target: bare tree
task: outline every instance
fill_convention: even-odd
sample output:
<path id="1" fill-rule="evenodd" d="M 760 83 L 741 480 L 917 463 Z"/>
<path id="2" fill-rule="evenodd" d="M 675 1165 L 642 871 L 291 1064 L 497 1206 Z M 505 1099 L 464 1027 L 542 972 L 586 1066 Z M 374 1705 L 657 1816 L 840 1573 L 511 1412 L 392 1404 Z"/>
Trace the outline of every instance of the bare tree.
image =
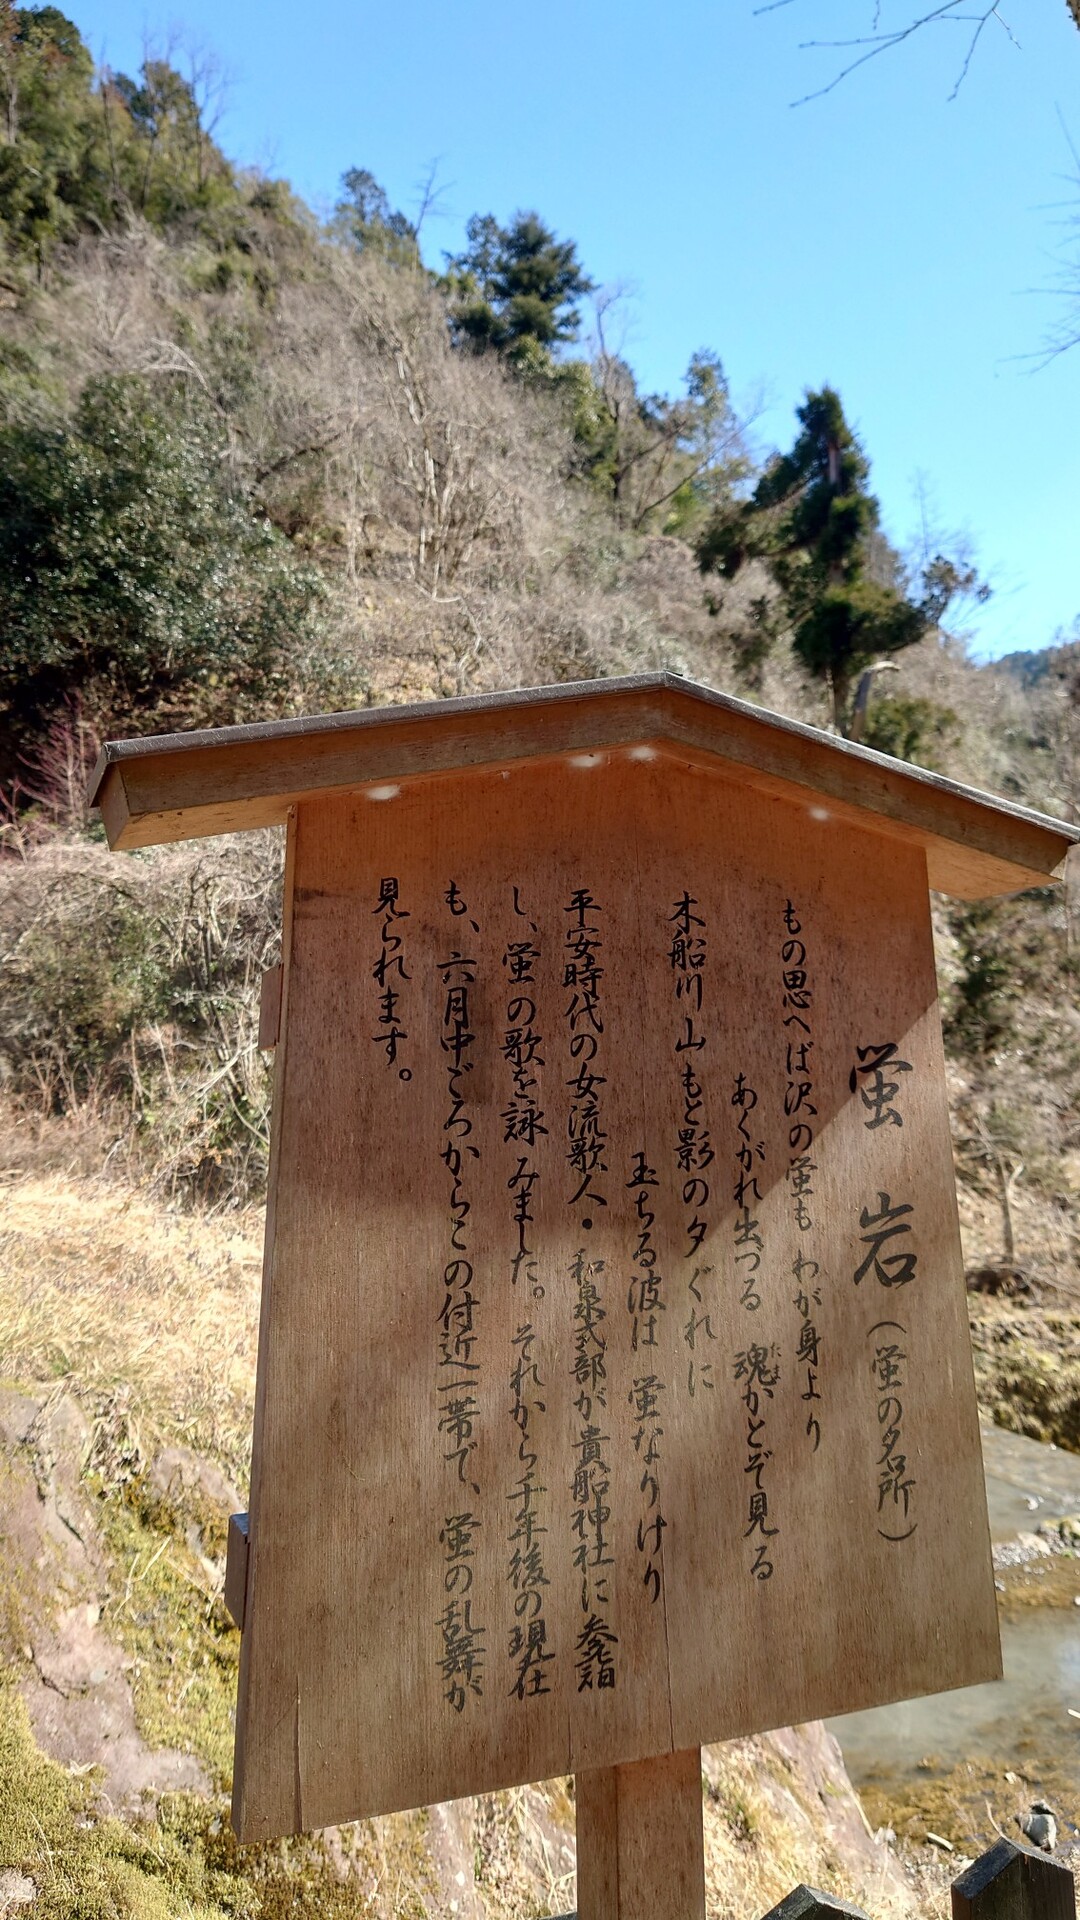
<path id="1" fill-rule="evenodd" d="M 429 163 L 417 187 L 417 209 L 412 221 L 413 232 L 418 246 L 425 221 L 442 217 L 445 211 L 445 198 L 450 188 L 438 179 L 441 156 L 436 156 Z"/>
<path id="2" fill-rule="evenodd" d="M 1002 1217 L 1002 1266 L 1008 1270 L 1016 1270 L 1016 1246 L 1013 1204 L 1016 1189 L 1025 1171 L 1024 1160 L 1005 1145 L 999 1137 L 991 1133 L 980 1114 L 974 1113 L 975 1135 L 980 1151 L 993 1170 L 996 1178 Z"/>
<path id="3" fill-rule="evenodd" d="M 414 581 L 434 597 L 453 586 L 478 542 L 492 531 L 506 477 L 491 457 L 489 408 L 468 405 L 479 396 L 467 391 L 444 331 L 434 328 L 427 291 L 417 284 L 417 298 L 410 311 L 394 305 L 378 285 L 364 290 L 356 317 L 375 348 L 384 397 L 384 426 L 392 424 L 390 455 L 383 468 L 385 498 L 411 536 L 411 570 Z"/>
<path id="4" fill-rule="evenodd" d="M 13 145 L 18 135 L 18 67 L 16 44 L 18 25 L 16 17 L 15 0 L 0 0 L 0 109 L 2 113 L 2 137 L 5 144 Z"/>
<path id="5" fill-rule="evenodd" d="M 605 289 L 595 301 L 591 367 L 595 388 L 606 416 L 612 504 L 621 526 L 641 532 L 685 488 L 692 488 L 710 473 L 718 477 L 733 471 L 745 456 L 744 427 L 730 405 L 723 373 L 714 356 L 698 354 L 690 361 L 685 398 L 641 395 L 624 351 L 625 317 L 613 340 L 612 319 L 626 295 L 623 286 Z"/>
<path id="6" fill-rule="evenodd" d="M 235 75 L 207 43 L 197 38 L 185 37 L 180 44 L 184 73 L 195 109 L 194 135 L 197 188 L 201 191 L 206 182 L 216 133 L 227 107 Z"/>

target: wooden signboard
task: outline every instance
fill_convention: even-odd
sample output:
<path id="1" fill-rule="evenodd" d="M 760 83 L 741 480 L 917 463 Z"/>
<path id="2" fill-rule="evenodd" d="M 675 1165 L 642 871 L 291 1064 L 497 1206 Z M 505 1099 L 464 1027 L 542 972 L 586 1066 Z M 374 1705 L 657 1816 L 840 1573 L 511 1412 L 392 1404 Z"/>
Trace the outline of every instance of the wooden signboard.
<path id="1" fill-rule="evenodd" d="M 1000 1664 L 928 907 L 928 861 L 987 892 L 1046 880 L 1075 834 L 693 689 L 657 679 L 551 697 L 537 728 L 534 703 L 520 702 L 524 747 L 491 752 L 492 711 L 505 735 L 512 698 L 385 717 L 399 744 L 354 721 L 354 772 L 319 781 L 311 733 L 297 733 L 305 792 L 276 776 L 289 802 L 284 970 L 269 997 L 279 1044 L 233 1808 L 239 1834 L 251 1840 L 574 1771 L 597 1835 L 616 1832 L 618 1792 L 658 1813 L 667 1783 L 684 1811 L 703 1742 L 997 1677 Z M 98 786 L 118 845 L 266 816 L 243 732 L 191 742 L 162 742 L 105 756 Z M 581 1912 L 630 1911 L 613 1882 L 631 1870 L 597 1841 L 582 1883 Z M 439 727 L 455 729 L 459 765 L 438 764 Z M 550 720 L 562 701 L 566 750 Z"/>

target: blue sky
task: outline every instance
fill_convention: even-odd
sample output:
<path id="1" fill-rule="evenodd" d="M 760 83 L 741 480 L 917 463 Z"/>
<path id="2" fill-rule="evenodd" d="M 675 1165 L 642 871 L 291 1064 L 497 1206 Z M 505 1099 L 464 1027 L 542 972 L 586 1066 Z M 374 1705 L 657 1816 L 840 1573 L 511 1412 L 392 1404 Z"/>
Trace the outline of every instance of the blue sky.
<path id="1" fill-rule="evenodd" d="M 833 382 L 863 438 L 889 534 L 902 545 L 918 523 L 919 476 L 940 529 L 969 535 L 996 595 L 971 625 L 978 654 L 1045 645 L 1080 615 L 1080 347 L 1039 367 L 1041 345 L 1068 312 L 1059 286 L 1070 229 L 1072 140 L 1080 151 L 1080 37 L 1062 0 L 1004 0 L 1014 41 L 991 20 L 958 98 L 949 100 L 969 31 L 955 24 L 924 32 L 808 105 L 789 103 L 832 78 L 845 56 L 799 48 L 803 40 L 866 33 L 873 0 L 797 0 L 756 17 L 750 0 L 685 0 L 663 9 L 642 0 L 560 0 L 529 8 L 486 0 L 379 0 L 178 0 L 67 0 L 95 56 L 133 72 L 145 46 L 178 27 L 215 50 L 234 78 L 219 137 L 232 157 L 286 176 L 309 202 L 327 208 L 348 165 L 368 166 L 407 212 L 432 159 L 445 186 L 443 215 L 423 233 L 428 261 L 459 246 L 469 213 L 533 207 L 562 235 L 572 236 L 594 280 L 628 286 L 626 350 L 646 388 L 674 391 L 697 347 L 719 351 L 737 397 L 762 404 L 754 432 L 765 446 L 793 438 L 793 410 L 806 386 Z M 909 18 L 916 0 L 882 0 L 885 25 Z"/>

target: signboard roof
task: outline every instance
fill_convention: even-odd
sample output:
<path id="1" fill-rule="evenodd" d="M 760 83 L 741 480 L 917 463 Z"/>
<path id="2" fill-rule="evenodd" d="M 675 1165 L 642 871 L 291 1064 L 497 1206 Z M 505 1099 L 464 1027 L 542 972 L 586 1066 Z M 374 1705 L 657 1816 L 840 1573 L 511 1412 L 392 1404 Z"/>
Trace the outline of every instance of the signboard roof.
<path id="1" fill-rule="evenodd" d="M 590 754 L 616 756 L 642 746 L 733 774 L 742 785 L 781 798 L 828 806 L 829 817 L 925 850 L 930 887 L 964 899 L 1007 894 L 1057 878 L 1080 829 L 665 672 L 631 677 L 106 743 L 91 782 L 90 801 L 100 806 L 111 846 L 123 848 L 282 824 L 297 801 L 423 776 Z"/>

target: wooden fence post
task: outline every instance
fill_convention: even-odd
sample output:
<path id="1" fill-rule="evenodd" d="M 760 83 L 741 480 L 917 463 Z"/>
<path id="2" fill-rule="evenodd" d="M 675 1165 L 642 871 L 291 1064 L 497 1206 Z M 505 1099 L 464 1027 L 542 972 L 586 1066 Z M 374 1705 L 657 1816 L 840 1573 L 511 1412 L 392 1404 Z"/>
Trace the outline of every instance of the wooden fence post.
<path id="1" fill-rule="evenodd" d="M 861 1907 L 801 1883 L 769 1912 L 764 1920 L 833 1920 L 836 1916 L 846 1920 L 868 1920 Z"/>
<path id="2" fill-rule="evenodd" d="M 1071 1871 L 1039 1852 L 1003 1838 L 952 1883 L 952 1920 L 1076 1920 L 1075 1884 Z"/>
<path id="3" fill-rule="evenodd" d="M 704 1920 L 705 1910 L 701 1748 L 696 1748 L 631 1764 L 582 1772 L 575 1777 L 576 1801 L 578 1920 Z"/>
<path id="4" fill-rule="evenodd" d="M 662 1759 L 577 1775 L 578 1911 L 559 1920 L 702 1920 L 704 1913 L 703 1833 L 700 1815 L 700 1751 L 692 1750 Z M 1003 1839 L 971 1865 L 952 1885 L 952 1920 L 1077 1920 L 1073 1872 L 1038 1851 Z M 833 1895 L 800 1883 L 763 1920 L 869 1920 L 863 1908 Z"/>

